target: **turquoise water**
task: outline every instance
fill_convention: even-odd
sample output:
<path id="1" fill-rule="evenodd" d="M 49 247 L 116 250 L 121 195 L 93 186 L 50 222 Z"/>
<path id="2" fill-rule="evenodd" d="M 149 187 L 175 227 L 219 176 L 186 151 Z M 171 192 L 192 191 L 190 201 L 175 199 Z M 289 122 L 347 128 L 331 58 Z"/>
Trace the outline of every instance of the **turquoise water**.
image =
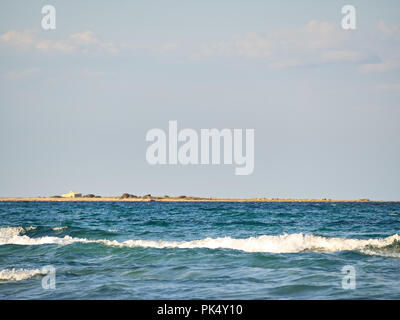
<path id="1" fill-rule="evenodd" d="M 0 299 L 384 299 L 400 299 L 400 204 L 394 203 L 238 203 L 80 202 L 0 202 Z M 342 289 L 343 266 L 354 266 L 356 288 L 352 290 Z M 51 290 L 42 288 L 42 281 L 47 275 L 41 269 L 48 264 L 55 268 L 56 289 Z"/>

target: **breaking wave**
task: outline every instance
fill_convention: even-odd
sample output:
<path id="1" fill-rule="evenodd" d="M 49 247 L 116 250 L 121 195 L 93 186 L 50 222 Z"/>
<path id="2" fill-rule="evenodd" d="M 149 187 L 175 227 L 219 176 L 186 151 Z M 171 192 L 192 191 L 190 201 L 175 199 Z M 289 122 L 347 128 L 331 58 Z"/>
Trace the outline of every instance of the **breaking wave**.
<path id="1" fill-rule="evenodd" d="M 49 244 L 66 245 L 74 243 L 98 243 L 109 246 L 121 247 L 180 248 L 184 249 L 193 248 L 226 249 L 238 250 L 248 252 L 285 253 L 308 252 L 328 252 L 351 251 L 358 251 L 364 254 L 373 255 L 379 255 L 393 257 L 400 257 L 399 242 L 400 244 L 400 235 L 396 234 L 385 238 L 373 239 L 355 239 L 335 237 L 326 237 L 300 233 L 292 234 L 285 234 L 276 236 L 266 235 L 241 239 L 237 239 L 229 237 L 217 238 L 207 238 L 199 240 L 187 241 L 138 240 L 131 240 L 121 241 L 100 239 L 94 240 L 83 238 L 75 238 L 70 236 L 58 237 L 48 236 L 33 238 L 24 235 L 25 230 L 21 227 L 8 227 L 4 228 L 0 228 L 0 245 L 12 244 L 17 245 L 38 245 Z"/>
<path id="2" fill-rule="evenodd" d="M 30 270 L 26 269 L 16 269 L 12 268 L 14 269 L 6 269 L 0 270 L 0 282 L 15 281 L 19 281 L 27 279 L 33 277 L 37 275 L 42 274 L 41 270 L 37 269 Z"/>
<path id="3" fill-rule="evenodd" d="M 53 227 L 52 230 L 55 231 L 61 231 L 68 228 L 67 226 L 62 226 L 60 227 Z"/>

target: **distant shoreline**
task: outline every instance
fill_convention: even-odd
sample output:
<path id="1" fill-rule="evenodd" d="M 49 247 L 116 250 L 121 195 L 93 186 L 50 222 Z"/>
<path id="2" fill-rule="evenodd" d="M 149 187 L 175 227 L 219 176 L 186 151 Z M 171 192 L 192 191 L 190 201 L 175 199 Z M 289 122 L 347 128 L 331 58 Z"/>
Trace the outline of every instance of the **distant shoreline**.
<path id="1" fill-rule="evenodd" d="M 344 203 L 348 202 L 367 203 L 400 203 L 400 201 L 371 200 L 367 199 L 349 200 L 318 199 L 291 199 L 269 198 L 212 198 L 190 197 L 139 197 L 133 198 L 111 197 L 99 197 L 93 198 L 83 197 L 71 198 L 39 197 L 0 197 L 0 202 L 12 201 L 17 202 L 25 202 L 23 201 L 38 202 L 297 202 L 308 203 L 312 202 L 327 203 Z"/>

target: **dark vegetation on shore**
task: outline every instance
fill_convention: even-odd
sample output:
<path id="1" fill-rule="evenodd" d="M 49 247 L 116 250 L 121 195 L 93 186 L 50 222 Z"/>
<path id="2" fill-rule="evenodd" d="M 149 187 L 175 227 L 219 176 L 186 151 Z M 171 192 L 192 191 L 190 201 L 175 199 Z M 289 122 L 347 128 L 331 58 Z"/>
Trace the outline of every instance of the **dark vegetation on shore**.
<path id="1" fill-rule="evenodd" d="M 208 198 L 200 197 L 188 196 L 184 195 L 178 196 L 170 196 L 166 195 L 162 196 L 152 196 L 151 194 L 147 194 L 142 196 L 135 195 L 128 193 L 124 193 L 120 196 L 115 198 L 124 199 L 147 199 L 151 200 L 168 199 L 177 199 L 198 200 L 210 200 L 214 198 Z M 86 194 L 78 198 L 102 198 L 101 196 L 92 194 Z M 62 196 L 58 195 L 54 195 L 49 198 L 59 199 L 57 198 L 63 198 Z"/>
<path id="2" fill-rule="evenodd" d="M 182 196 L 171 197 L 167 195 L 161 196 L 152 196 L 151 194 L 147 194 L 143 196 L 139 196 L 127 193 L 125 193 L 120 196 L 120 199 L 127 199 L 138 198 L 154 200 L 161 199 L 180 199 L 197 200 L 201 200 L 203 199 L 206 200 L 211 198 L 206 198 L 189 196 L 181 195 Z"/>

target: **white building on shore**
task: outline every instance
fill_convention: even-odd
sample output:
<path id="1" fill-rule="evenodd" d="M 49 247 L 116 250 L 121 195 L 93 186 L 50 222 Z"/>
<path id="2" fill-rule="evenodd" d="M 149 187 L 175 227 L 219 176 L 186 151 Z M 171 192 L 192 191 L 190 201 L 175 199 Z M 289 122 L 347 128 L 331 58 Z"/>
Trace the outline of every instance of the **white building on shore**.
<path id="1" fill-rule="evenodd" d="M 83 194 L 72 191 L 69 191 L 71 192 L 62 195 L 63 198 L 78 198 L 83 196 L 81 195 Z"/>

